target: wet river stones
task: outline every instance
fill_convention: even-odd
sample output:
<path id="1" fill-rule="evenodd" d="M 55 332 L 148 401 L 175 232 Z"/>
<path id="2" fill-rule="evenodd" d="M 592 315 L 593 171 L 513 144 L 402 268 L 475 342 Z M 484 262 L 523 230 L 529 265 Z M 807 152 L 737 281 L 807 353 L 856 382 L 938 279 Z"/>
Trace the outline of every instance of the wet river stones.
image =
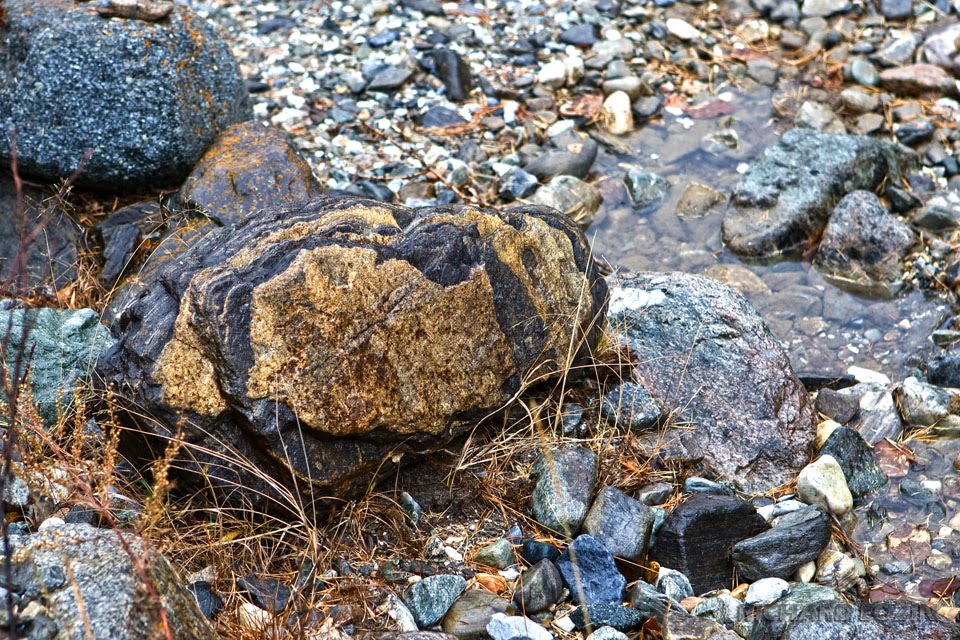
<path id="1" fill-rule="evenodd" d="M 405 452 L 426 452 L 441 446 L 508 401 L 528 378 L 557 372 L 569 355 L 587 347 L 597 336 L 607 290 L 602 278 L 591 269 L 587 243 L 577 225 L 552 209 L 524 206 L 500 213 L 468 207 L 412 209 L 353 198 L 325 197 L 298 208 L 265 211 L 233 229 L 216 230 L 158 270 L 119 319 L 119 343 L 100 363 L 100 375 L 136 411 L 156 418 L 139 424 L 148 439 L 127 438 L 127 453 L 150 458 L 157 444 L 148 435 L 165 437 L 179 424 L 188 447 L 182 463 L 224 491 L 238 488 L 251 503 L 270 491 L 268 477 L 301 489 L 303 496 L 345 495 L 368 482 L 377 468 L 397 461 Z"/>

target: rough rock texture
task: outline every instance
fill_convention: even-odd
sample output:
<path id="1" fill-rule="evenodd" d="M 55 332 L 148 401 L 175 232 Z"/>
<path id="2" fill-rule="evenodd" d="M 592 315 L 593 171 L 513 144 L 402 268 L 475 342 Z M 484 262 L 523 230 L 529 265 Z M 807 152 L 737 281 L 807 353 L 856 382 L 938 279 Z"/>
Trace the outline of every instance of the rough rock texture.
<path id="1" fill-rule="evenodd" d="M 887 296 L 895 294 L 901 286 L 902 259 L 915 241 L 914 233 L 908 226 L 887 211 L 876 195 L 868 191 L 854 191 L 845 196 L 836 207 L 826 227 L 814 264 L 830 281 L 858 292 Z"/>
<path id="2" fill-rule="evenodd" d="M 705 277 L 679 274 L 638 274 L 619 281 L 611 291 L 608 321 L 635 357 L 634 377 L 653 394 L 674 410 L 674 418 L 685 428 L 668 430 L 662 442 L 664 455 L 691 462 L 705 476 L 728 481 L 747 492 L 763 492 L 792 480 L 805 463 L 814 437 L 814 410 L 807 393 L 797 379 L 778 341 L 771 335 L 754 309 L 739 293 Z"/>
<path id="3" fill-rule="evenodd" d="M 696 494 L 693 498 L 679 506 L 669 515 L 658 532 L 656 542 L 650 551 L 650 557 L 661 565 L 681 572 L 687 576 L 696 594 L 731 586 L 732 573 L 731 549 L 739 542 L 767 530 L 767 525 L 751 504 L 734 497 L 705 494 Z"/>
<path id="4" fill-rule="evenodd" d="M 820 450 L 821 454 L 832 456 L 838 462 L 845 476 L 849 490 L 854 498 L 860 497 L 885 485 L 887 478 L 877 463 L 872 451 L 863 438 L 856 430 L 849 427 L 840 427 L 833 431 Z"/>
<path id="5" fill-rule="evenodd" d="M 121 543 L 117 532 L 81 524 L 55 526 L 30 536 L 14 538 L 13 565 L 13 591 L 23 598 L 24 608 L 31 601 L 42 607 L 41 613 L 25 623 L 29 629 L 23 637 L 51 637 L 81 640 L 92 637 L 123 640 L 164 638 L 158 606 L 163 605 L 172 638 L 214 638 L 213 630 L 201 611 L 194 596 L 181 584 L 175 571 L 166 559 L 151 550 L 131 532 L 122 533 L 129 551 Z M 134 565 L 131 554 L 144 566 L 158 601 L 152 599 L 144 590 L 141 577 Z M 46 624 L 45 634 L 32 635 L 40 624 Z"/>
<path id="6" fill-rule="evenodd" d="M 778 518 L 774 527 L 758 535 L 738 542 L 732 549 L 732 558 L 741 579 L 751 582 L 770 577 L 789 579 L 800 566 L 817 558 L 829 542 L 831 534 L 830 520 L 825 512 L 815 507 L 807 507 Z"/>
<path id="7" fill-rule="evenodd" d="M 153 187 L 175 185 L 185 177 L 206 148 L 227 125 L 252 117 L 247 94 L 227 44 L 220 39 L 213 27 L 184 5 L 177 4 L 168 20 L 153 23 L 123 19 L 106 20 L 97 14 L 96 3 L 80 3 L 69 0 L 9 0 L 5 2 L 7 28 L 0 32 L 0 129 L 17 126 L 21 172 L 54 181 L 74 173 L 87 147 L 94 154 L 79 183 L 112 190 L 146 191 Z M 0 142 L 0 164 L 8 165 L 9 149 L 5 135 Z"/>
<path id="8" fill-rule="evenodd" d="M 428 577 L 413 584 L 405 590 L 402 596 L 403 601 L 413 615 L 418 626 L 422 628 L 431 627 L 439 622 L 466 588 L 466 581 L 462 576 L 456 575 L 441 574 Z"/>
<path id="9" fill-rule="evenodd" d="M 74 402 L 74 393 L 82 380 L 89 380 L 98 358 L 115 343 L 109 332 L 100 322 L 98 314 L 91 309 L 61 310 L 51 308 L 0 310 L 0 330 L 5 334 L 9 326 L 10 336 L 6 357 L 8 365 L 13 366 L 16 355 L 21 349 L 29 359 L 29 380 L 32 399 L 47 426 L 55 424 L 60 416 L 67 415 Z M 24 341 L 24 327 L 29 331 Z"/>
<path id="10" fill-rule="evenodd" d="M 960 95 L 956 79 L 943 69 L 934 65 L 924 64 L 915 64 L 883 70 L 878 78 L 882 87 L 897 94 L 908 96 L 946 95 L 954 97 Z"/>
<path id="11" fill-rule="evenodd" d="M 750 636 L 750 640 L 781 640 L 785 628 L 798 617 L 805 608 L 816 603 L 842 604 L 841 597 L 837 591 L 822 585 L 803 583 L 797 583 L 792 586 L 791 592 L 773 604 L 763 609 L 757 617 Z"/>
<path id="12" fill-rule="evenodd" d="M 461 640 L 483 640 L 487 638 L 486 627 L 495 613 L 513 613 L 514 608 L 510 602 L 482 589 L 466 590 L 453 604 L 444 616 L 441 625 L 442 629 Z"/>
<path id="13" fill-rule="evenodd" d="M 779 142 L 766 150 L 762 160 L 751 165 L 733 194 L 731 205 L 724 218 L 722 229 L 724 241 L 731 250 L 740 255 L 756 257 L 772 256 L 798 249 L 805 242 L 823 228 L 836 203 L 849 192 L 860 189 L 871 190 L 887 176 L 894 177 L 913 161 L 913 154 L 888 143 L 864 137 L 820 133 L 810 129 L 794 129 L 785 133 Z"/>
<path id="14" fill-rule="evenodd" d="M 590 507 L 596 483 L 598 464 L 596 453 L 586 447 L 568 446 L 553 450 L 546 450 L 535 461 L 531 473 L 537 480 L 533 493 L 533 514 L 538 522 L 548 528 L 571 537 L 578 533 Z"/>
<path id="15" fill-rule="evenodd" d="M 565 584 L 570 591 L 571 599 L 578 604 L 617 603 L 623 602 L 626 580 L 618 570 L 613 557 L 600 542 L 588 535 L 584 534 L 576 538 L 564 552 L 557 563 L 557 567 Z"/>
<path id="16" fill-rule="evenodd" d="M 960 637 L 960 630 L 957 625 L 921 604 L 905 602 L 886 602 L 860 607 L 847 603 L 823 602 L 808 606 L 785 628 L 782 640 L 900 640 L 907 637 L 929 640 L 954 640 Z"/>
<path id="17" fill-rule="evenodd" d="M 597 495 L 583 524 L 583 531 L 598 540 L 615 556 L 638 562 L 646 552 L 648 546 L 655 517 L 653 509 L 634 499 L 613 487 L 606 487 Z"/>
<path id="18" fill-rule="evenodd" d="M 228 127 L 204 154 L 184 183 L 180 191 L 181 201 L 199 208 L 222 225 L 232 225 L 263 209 L 303 204 L 321 195 L 321 189 L 307 163 L 282 131 L 264 126 L 257 122 L 244 122 Z"/>
<path id="19" fill-rule="evenodd" d="M 527 615 L 538 613 L 547 609 L 559 600 L 563 587 L 561 575 L 554 564 L 549 559 L 542 559 L 521 574 L 519 588 L 516 589 L 513 600 L 518 610 Z"/>
<path id="20" fill-rule="evenodd" d="M 269 489 L 264 481 L 224 458 L 223 451 L 250 461 L 259 472 L 289 483 L 291 470 L 301 492 L 319 497 L 333 490 L 342 495 L 365 484 L 389 455 L 428 451 L 442 445 L 509 400 L 532 369 L 540 375 L 557 369 L 572 344 L 589 345 L 596 335 L 607 291 L 602 280 L 590 270 L 587 244 L 578 226 L 553 211 L 529 206 L 499 213 L 467 208 L 408 209 L 358 198 L 321 198 L 299 209 L 266 211 L 235 228 L 213 231 L 152 274 L 139 298 L 125 308 L 120 320 L 120 342 L 100 366 L 101 377 L 141 412 L 146 411 L 168 425 L 182 424 L 193 471 L 204 465 L 213 488 L 243 487 L 251 502 Z M 153 452 L 134 436 L 124 442 L 133 457 L 152 457 Z M 143 426 L 162 436 L 167 427 L 153 423 Z"/>
<path id="21" fill-rule="evenodd" d="M 38 237 L 30 246 L 27 256 L 28 288 L 46 284 L 58 289 L 66 285 L 76 277 L 82 233 L 78 225 L 56 205 L 49 215 L 44 215 L 44 201 L 52 195 L 25 185 L 23 190 L 26 233 L 33 233 L 39 225 L 43 225 Z M 6 174 L 0 173 L 0 282 L 6 281 L 10 274 L 11 263 L 19 252 L 21 240 L 21 225 L 18 219 L 16 191 L 13 182 Z"/>

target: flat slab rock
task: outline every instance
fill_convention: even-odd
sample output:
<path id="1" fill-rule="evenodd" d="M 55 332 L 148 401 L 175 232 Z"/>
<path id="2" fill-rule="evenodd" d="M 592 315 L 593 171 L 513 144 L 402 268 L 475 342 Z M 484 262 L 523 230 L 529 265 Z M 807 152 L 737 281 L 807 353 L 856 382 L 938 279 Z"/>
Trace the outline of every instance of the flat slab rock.
<path id="1" fill-rule="evenodd" d="M 792 480 L 807 461 L 814 437 L 814 411 L 807 392 L 796 377 L 779 342 L 769 332 L 759 315 L 741 294 L 713 280 L 696 275 L 643 273 L 613 280 L 607 321 L 631 352 L 635 363 L 633 374 L 637 381 L 674 411 L 674 420 L 684 428 L 668 429 L 664 438 L 656 436 L 664 456 L 688 462 L 705 476 L 726 481 L 747 492 L 763 492 Z"/>
<path id="2" fill-rule="evenodd" d="M 887 177 L 895 178 L 915 161 L 915 156 L 908 150 L 889 143 L 865 137 L 821 133 L 811 129 L 800 128 L 787 131 L 780 141 L 766 150 L 763 159 L 751 165 L 734 191 L 731 204 L 724 217 L 722 231 L 724 243 L 737 255 L 756 257 L 774 256 L 796 250 L 824 227 L 836 202 L 849 192 L 860 189 L 872 190 Z"/>
<path id="3" fill-rule="evenodd" d="M 345 494 L 364 488 L 384 460 L 405 453 L 423 453 L 445 444 L 512 398 L 528 371 L 555 372 L 573 343 L 587 348 L 595 340 L 606 294 L 605 281 L 592 271 L 587 242 L 577 225 L 551 209 L 523 207 L 503 212 L 451 207 L 415 210 L 362 199 L 327 196 L 298 209 L 267 210 L 234 228 L 211 232 L 151 274 L 137 299 L 124 308 L 119 324 L 119 343 L 98 367 L 104 383 L 115 387 L 137 413 L 146 412 L 161 421 L 143 425 L 144 432 L 160 434 L 182 422 L 189 455 L 184 476 L 197 481 L 196 470 L 225 494 L 244 486 L 244 498 L 255 502 L 272 492 L 262 473 L 287 483 L 314 495 Z M 150 460 L 158 443 L 132 436 L 122 444 L 133 459 Z M 260 474 L 250 473 L 228 458 L 244 457 Z"/>

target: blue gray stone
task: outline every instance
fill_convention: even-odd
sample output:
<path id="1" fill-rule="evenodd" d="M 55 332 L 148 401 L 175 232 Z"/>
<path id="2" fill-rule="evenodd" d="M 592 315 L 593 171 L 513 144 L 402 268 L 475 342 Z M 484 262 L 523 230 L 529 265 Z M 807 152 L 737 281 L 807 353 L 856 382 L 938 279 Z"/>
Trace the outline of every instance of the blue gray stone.
<path id="1" fill-rule="evenodd" d="M 417 624 L 421 629 L 433 626 L 441 620 L 467 586 L 464 578 L 457 575 L 442 574 L 425 578 L 407 588 L 402 595 L 403 602 L 413 615 Z"/>
<path id="2" fill-rule="evenodd" d="M 591 536 L 584 534 L 575 539 L 557 562 L 557 566 L 574 602 L 580 604 L 614 603 L 619 604 L 623 602 L 626 580 L 617 568 L 613 557 L 602 544 Z"/>

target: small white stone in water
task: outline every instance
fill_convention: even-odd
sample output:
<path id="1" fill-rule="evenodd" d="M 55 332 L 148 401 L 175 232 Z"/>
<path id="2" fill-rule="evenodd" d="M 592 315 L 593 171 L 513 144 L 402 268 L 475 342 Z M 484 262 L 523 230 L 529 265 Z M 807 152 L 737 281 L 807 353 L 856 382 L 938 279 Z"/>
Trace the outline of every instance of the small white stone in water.
<path id="1" fill-rule="evenodd" d="M 745 174 L 748 170 L 750 165 L 747 163 L 739 163 L 736 168 L 737 173 L 743 175 L 741 174 Z"/>
<path id="2" fill-rule="evenodd" d="M 691 129 L 695 124 L 694 120 L 686 117 L 678 118 L 678 123 L 686 130 Z"/>
<path id="3" fill-rule="evenodd" d="M 603 103 L 602 112 L 602 122 L 609 133 L 616 135 L 620 135 L 628 133 L 633 130 L 634 125 L 630 98 L 624 91 L 615 91 L 607 97 Z"/>
<path id="4" fill-rule="evenodd" d="M 41 532 L 51 528 L 60 527 L 65 525 L 65 521 L 58 517 L 47 517 L 39 526 L 37 530 Z"/>
<path id="5" fill-rule="evenodd" d="M 780 578 L 771 577 L 758 580 L 749 586 L 744 602 L 749 605 L 758 606 L 765 606 L 774 603 L 790 591 L 790 586 L 788 582 Z"/>
<path id="6" fill-rule="evenodd" d="M 671 18 L 666 21 L 666 27 L 669 33 L 681 40 L 686 41 L 694 40 L 703 38 L 703 33 L 682 19 L 675 18 Z"/>
<path id="7" fill-rule="evenodd" d="M 885 385 L 889 385 L 891 382 L 888 376 L 882 373 L 861 367 L 857 366 L 852 366 L 847 369 L 847 373 L 853 376 L 857 382 L 864 383 L 875 383 Z"/>
<path id="8" fill-rule="evenodd" d="M 811 560 L 797 569 L 795 576 L 798 582 L 808 583 L 812 581 L 816 575 L 817 567 L 816 561 Z"/>
<path id="9" fill-rule="evenodd" d="M 842 516 L 851 510 L 853 505 L 853 499 L 842 470 L 836 459 L 829 455 L 823 455 L 815 461 L 806 466 L 800 473 L 797 479 L 797 490 L 800 500 L 811 505 L 819 505 L 827 509 L 837 516 Z"/>

